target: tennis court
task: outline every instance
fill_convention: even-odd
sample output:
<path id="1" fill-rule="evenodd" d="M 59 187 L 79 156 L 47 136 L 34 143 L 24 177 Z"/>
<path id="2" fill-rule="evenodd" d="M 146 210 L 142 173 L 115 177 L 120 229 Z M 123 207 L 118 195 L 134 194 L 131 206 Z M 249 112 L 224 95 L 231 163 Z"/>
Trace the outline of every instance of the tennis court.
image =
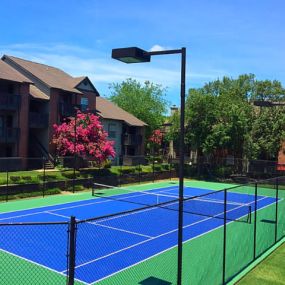
<path id="1" fill-rule="evenodd" d="M 150 185 L 148 190 L 127 192 L 115 188 L 106 189 L 102 186 L 94 188 L 93 197 L 86 200 L 22 210 L 0 213 L 0 232 L 0 248 L 2 252 L 30 263 L 58 273 L 62 276 L 67 275 L 65 250 L 67 245 L 66 224 L 70 220 L 70 216 L 75 216 L 77 220 L 77 251 L 75 269 L 75 278 L 79 284 L 108 284 L 109 278 L 120 272 L 125 272 L 131 268 L 169 251 L 177 246 L 178 216 L 178 184 L 164 183 L 168 186 L 152 189 Z M 255 210 L 255 196 L 251 193 L 244 193 L 228 192 L 227 197 L 226 209 L 224 202 L 224 191 L 197 187 L 185 186 L 183 237 L 184 243 L 206 235 L 223 226 L 225 209 L 228 223 L 238 222 L 242 225 L 251 223 L 252 214 Z M 257 211 L 274 205 L 276 201 L 274 197 L 263 195 L 257 195 Z M 50 223 L 49 229 L 33 223 Z M 49 238 L 47 232 L 53 232 L 53 239 Z M 26 222 L 29 226 L 23 227 L 19 225 Z M 42 250 L 31 250 L 36 247 Z M 11 228 L 13 228 L 13 236 L 11 236 Z M 55 258 L 51 258 L 54 254 Z"/>

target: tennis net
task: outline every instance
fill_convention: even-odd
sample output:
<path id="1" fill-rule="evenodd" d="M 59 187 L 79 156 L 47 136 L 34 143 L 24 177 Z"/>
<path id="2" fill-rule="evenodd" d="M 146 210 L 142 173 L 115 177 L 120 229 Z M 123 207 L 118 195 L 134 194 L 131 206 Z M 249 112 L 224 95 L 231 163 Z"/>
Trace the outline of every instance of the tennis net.
<path id="1" fill-rule="evenodd" d="M 250 203 L 240 203 L 232 201 L 227 201 L 225 207 L 224 190 L 220 190 L 218 191 L 213 191 L 200 195 L 183 197 L 183 212 L 189 214 L 203 216 L 218 219 L 222 219 L 226 218 L 226 220 L 231 221 L 245 222 L 250 223 L 251 221 L 251 214 L 252 208 Z M 134 208 L 141 206 L 155 206 L 168 210 L 179 211 L 179 199 L 178 195 L 169 195 L 162 192 L 166 190 L 154 189 L 146 191 L 134 190 L 127 188 L 119 187 L 96 183 L 93 183 L 92 196 L 128 203 L 135 204 Z"/>

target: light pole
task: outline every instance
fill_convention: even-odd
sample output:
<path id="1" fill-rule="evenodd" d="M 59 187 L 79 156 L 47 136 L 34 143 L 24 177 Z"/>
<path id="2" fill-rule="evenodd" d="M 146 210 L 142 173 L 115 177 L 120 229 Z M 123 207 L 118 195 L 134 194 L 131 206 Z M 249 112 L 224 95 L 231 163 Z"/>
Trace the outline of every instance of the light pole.
<path id="1" fill-rule="evenodd" d="M 77 143 L 77 115 L 78 109 L 75 105 L 74 108 L 74 148 L 73 167 L 73 185 L 72 190 L 74 194 L 75 192 L 75 188 L 76 172 L 77 155 L 76 151 Z"/>
<path id="2" fill-rule="evenodd" d="M 185 88 L 186 66 L 186 50 L 185 46 L 180 49 L 157 51 L 148 52 L 139 48 L 135 47 L 129 47 L 127 48 L 120 48 L 112 50 L 112 58 L 121 61 L 125 63 L 137 63 L 150 62 L 152 56 L 158 55 L 181 54 L 181 77 L 180 98 L 181 102 L 180 107 L 180 131 L 179 154 L 179 209 L 178 232 L 178 265 L 177 284 L 181 285 L 182 281 L 182 256 L 183 234 L 183 208 L 184 186 L 183 187 L 184 179 L 184 135 L 185 131 L 184 127 L 185 117 Z"/>

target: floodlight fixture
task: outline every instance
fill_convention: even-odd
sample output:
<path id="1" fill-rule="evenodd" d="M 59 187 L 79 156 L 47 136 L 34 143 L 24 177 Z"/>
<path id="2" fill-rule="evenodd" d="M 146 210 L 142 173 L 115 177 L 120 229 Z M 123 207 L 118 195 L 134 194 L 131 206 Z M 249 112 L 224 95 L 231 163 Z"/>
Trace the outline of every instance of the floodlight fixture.
<path id="1" fill-rule="evenodd" d="M 135 47 L 130 47 L 126 48 L 121 48 L 113 49 L 112 52 L 112 58 L 115 59 L 116 59 L 125 63 L 135 63 L 150 62 L 150 55 L 145 51 L 139 48 Z"/>

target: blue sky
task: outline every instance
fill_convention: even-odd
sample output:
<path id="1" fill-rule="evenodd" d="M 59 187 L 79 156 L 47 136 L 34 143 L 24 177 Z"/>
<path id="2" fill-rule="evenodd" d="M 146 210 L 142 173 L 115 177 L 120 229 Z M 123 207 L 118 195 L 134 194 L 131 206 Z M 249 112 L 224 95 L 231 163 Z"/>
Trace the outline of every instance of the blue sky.
<path id="1" fill-rule="evenodd" d="M 148 80 L 168 87 L 167 98 L 171 103 L 179 105 L 180 59 L 178 55 L 154 57 L 151 63 L 126 65 L 111 59 L 111 48 L 131 46 L 138 46 L 146 50 L 179 48 L 183 46 L 187 47 L 187 88 L 200 87 L 207 82 L 225 76 L 235 77 L 244 73 L 254 73 L 258 79 L 277 79 L 285 85 L 285 19 L 284 14 L 285 0 L 140 0 L 48 0 L 1 0 L 1 18 L 0 53 L 22 57 L 61 68 L 74 76 L 88 75 L 102 96 L 108 96 L 110 92 L 108 86 L 114 82 L 120 82 L 130 77 L 141 81 Z"/>

